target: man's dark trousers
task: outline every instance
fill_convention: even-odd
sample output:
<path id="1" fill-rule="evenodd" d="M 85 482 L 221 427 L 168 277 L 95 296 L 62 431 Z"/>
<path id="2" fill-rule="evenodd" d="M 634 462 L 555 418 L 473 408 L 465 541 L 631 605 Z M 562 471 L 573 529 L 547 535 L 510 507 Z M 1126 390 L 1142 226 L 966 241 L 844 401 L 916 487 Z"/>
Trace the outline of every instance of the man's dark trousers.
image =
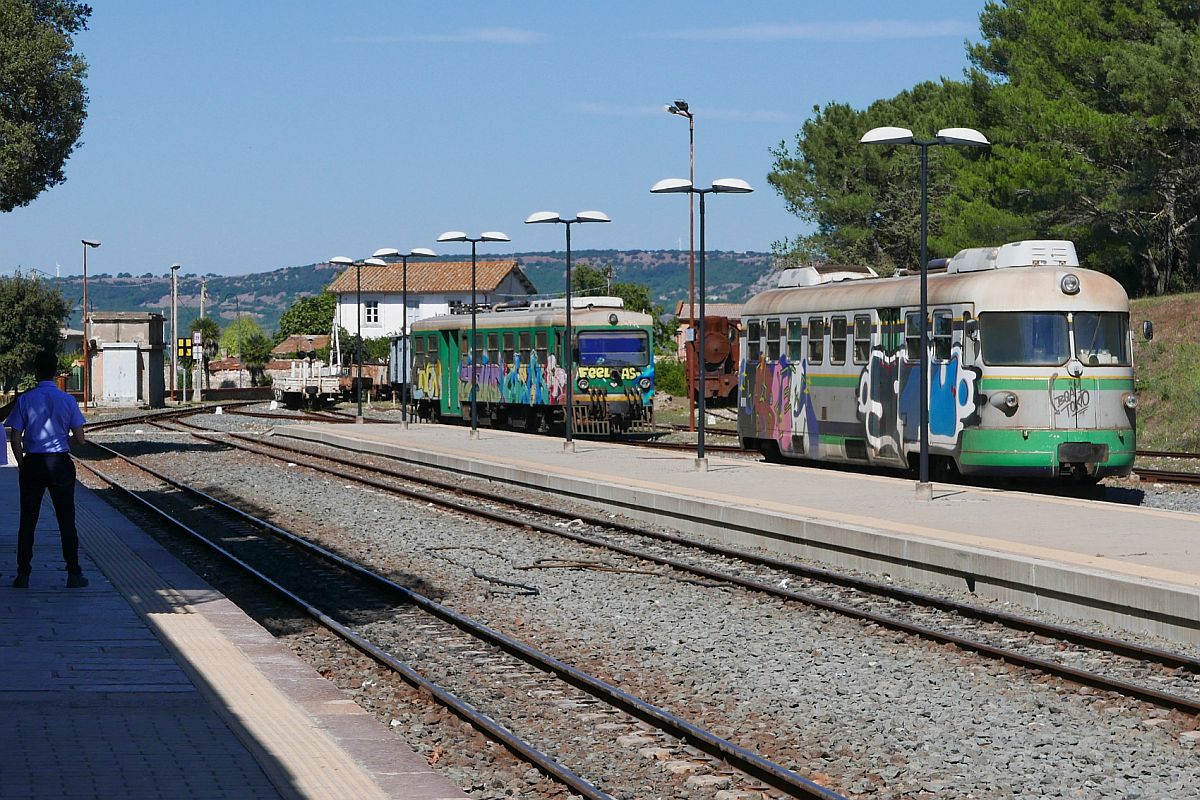
<path id="1" fill-rule="evenodd" d="M 41 502 L 45 492 L 49 490 L 60 530 L 63 556 L 69 573 L 78 575 L 82 572 L 78 558 L 78 538 L 75 515 L 74 493 L 76 469 L 69 453 L 26 453 L 19 469 L 20 517 L 18 544 L 18 574 L 27 575 L 31 572 L 35 530 L 40 513 Z"/>

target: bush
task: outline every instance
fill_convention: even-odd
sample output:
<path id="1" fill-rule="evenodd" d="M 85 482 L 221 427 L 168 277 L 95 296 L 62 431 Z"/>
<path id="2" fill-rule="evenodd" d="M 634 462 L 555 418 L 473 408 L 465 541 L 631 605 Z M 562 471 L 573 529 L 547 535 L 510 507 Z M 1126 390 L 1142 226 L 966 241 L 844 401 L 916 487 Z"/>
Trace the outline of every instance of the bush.
<path id="1" fill-rule="evenodd" d="M 656 360 L 655 365 L 655 377 L 656 391 L 680 397 L 687 397 L 685 364 L 676 358 L 668 357 L 663 357 Z"/>

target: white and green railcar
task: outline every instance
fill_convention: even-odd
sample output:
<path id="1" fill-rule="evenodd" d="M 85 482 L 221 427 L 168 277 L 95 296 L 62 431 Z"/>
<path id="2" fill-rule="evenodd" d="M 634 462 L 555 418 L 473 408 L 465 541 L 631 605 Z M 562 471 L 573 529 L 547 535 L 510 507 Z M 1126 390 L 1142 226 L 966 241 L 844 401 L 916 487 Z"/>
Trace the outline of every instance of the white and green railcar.
<path id="1" fill-rule="evenodd" d="M 1083 481 L 1130 473 L 1134 459 L 1136 419 L 1128 295 L 1109 275 L 1081 268 L 1071 241 L 1019 241 L 998 247 L 965 249 L 928 273 L 929 453 L 934 475 L 1072 476 Z M 914 465 L 919 451 L 920 331 L 920 277 L 914 274 L 882 278 L 864 267 L 811 267 L 783 272 L 779 288 L 752 297 L 743 310 L 738 429 L 743 444 L 775 456 L 904 468 Z"/>

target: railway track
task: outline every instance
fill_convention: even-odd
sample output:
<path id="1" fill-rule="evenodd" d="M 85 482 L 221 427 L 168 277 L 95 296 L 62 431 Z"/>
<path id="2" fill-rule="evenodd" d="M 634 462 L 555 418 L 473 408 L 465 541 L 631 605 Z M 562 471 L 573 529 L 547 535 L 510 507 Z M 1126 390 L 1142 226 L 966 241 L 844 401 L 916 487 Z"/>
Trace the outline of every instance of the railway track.
<path id="1" fill-rule="evenodd" d="M 1191 714 L 1200 714 L 1200 660 L 1193 658 L 943 598 L 865 579 L 583 513 L 573 502 L 558 510 L 543 497 L 524 499 L 428 474 L 432 470 L 399 470 L 378 459 L 350 459 L 237 434 L 213 435 L 183 423 L 197 436 L 290 463 L 301 463 L 313 470 L 465 514 L 607 550 L 673 570 L 820 609 L 1056 677 Z"/>
<path id="2" fill-rule="evenodd" d="M 711 785 L 764 797 L 841 798 L 839 794 L 755 753 L 522 642 L 491 628 L 268 521 L 144 465 L 110 447 L 95 445 L 117 460 L 124 478 L 82 462 L 84 467 L 146 509 L 284 597 L 352 645 L 423 690 L 482 732 L 581 797 L 601 799 L 651 790 L 658 797 L 711 797 Z M 635 750 L 649 746 L 661 748 L 687 768 L 658 770 Z M 570 765 L 581 765 L 603 777 L 591 781 Z M 595 763 L 598 752 L 611 757 L 613 763 L 600 768 Z"/>

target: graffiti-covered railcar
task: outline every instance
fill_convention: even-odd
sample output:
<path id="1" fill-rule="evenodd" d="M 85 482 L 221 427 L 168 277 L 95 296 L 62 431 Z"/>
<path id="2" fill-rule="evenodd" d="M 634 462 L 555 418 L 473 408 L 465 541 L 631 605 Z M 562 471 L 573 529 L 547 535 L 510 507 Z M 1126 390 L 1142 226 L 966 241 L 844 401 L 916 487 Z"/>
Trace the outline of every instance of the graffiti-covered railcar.
<path id="1" fill-rule="evenodd" d="M 476 402 L 479 418 L 499 426 L 511 426 L 532 431 L 565 424 L 566 392 L 573 391 L 574 429 L 577 433 L 607 435 L 653 428 L 654 369 L 652 332 L 653 320 L 649 315 L 625 310 L 620 297 L 574 298 L 572 305 L 572 376 L 567 376 L 565 365 L 566 311 L 565 300 L 535 300 L 476 312 L 476 351 L 480 355 L 475 370 Z M 469 344 L 472 320 L 467 312 L 426 318 L 411 325 L 412 395 L 418 414 L 430 418 L 470 418 L 472 352 Z"/>
<path id="2" fill-rule="evenodd" d="M 931 270 L 928 276 L 929 442 L 930 464 L 938 473 L 1055 477 L 1069 475 L 1085 480 L 1130 473 L 1135 451 L 1135 399 L 1128 297 L 1118 282 L 1103 273 L 1080 268 L 1071 241 L 1028 241 L 962 251 Z M 920 327 L 919 275 L 878 278 L 869 268 L 808 268 L 783 272 L 779 287 L 752 298 L 744 308 L 738 427 L 743 444 L 775 456 L 908 468 L 919 453 Z"/>

